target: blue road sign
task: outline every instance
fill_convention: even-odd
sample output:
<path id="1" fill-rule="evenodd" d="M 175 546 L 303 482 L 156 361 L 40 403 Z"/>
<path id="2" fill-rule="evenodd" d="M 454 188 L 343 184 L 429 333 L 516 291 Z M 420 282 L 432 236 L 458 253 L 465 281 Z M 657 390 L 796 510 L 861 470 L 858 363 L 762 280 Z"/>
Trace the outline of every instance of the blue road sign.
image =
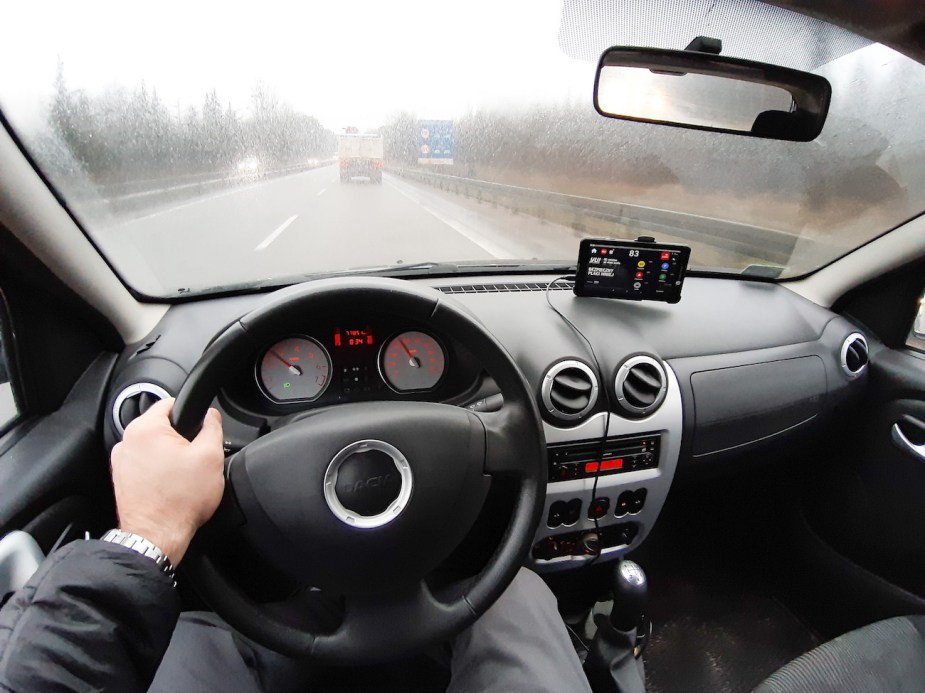
<path id="1" fill-rule="evenodd" d="M 445 120 L 426 120 L 418 122 L 418 164 L 453 164 L 454 144 L 453 121 Z"/>

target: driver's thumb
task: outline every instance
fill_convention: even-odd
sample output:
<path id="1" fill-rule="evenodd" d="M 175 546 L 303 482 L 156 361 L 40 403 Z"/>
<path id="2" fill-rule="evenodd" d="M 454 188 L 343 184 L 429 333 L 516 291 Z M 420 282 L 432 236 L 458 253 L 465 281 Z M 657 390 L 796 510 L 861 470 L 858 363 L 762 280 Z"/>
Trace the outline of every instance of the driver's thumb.
<path id="1" fill-rule="evenodd" d="M 204 418 L 202 427 L 196 438 L 192 441 L 192 445 L 199 447 L 211 447 L 222 449 L 224 442 L 221 416 L 217 409 L 211 407 Z"/>

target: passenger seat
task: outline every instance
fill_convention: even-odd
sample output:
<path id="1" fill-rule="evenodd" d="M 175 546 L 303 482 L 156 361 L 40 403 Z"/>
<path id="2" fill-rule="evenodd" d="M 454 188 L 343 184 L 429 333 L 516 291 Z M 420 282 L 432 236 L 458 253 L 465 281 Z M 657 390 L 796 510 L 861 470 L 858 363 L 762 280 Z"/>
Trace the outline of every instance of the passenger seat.
<path id="1" fill-rule="evenodd" d="M 755 689 L 755 693 L 833 692 L 844 693 L 885 693 L 891 691 L 925 691 L 925 616 L 918 615 L 893 618 L 875 623 L 847 633 L 821 645 L 791 662 L 770 676 Z"/>

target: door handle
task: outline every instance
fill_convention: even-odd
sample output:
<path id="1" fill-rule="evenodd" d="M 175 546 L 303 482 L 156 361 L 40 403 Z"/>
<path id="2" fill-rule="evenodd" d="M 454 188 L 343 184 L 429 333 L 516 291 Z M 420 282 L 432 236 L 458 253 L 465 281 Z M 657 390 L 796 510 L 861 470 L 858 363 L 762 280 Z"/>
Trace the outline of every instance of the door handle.
<path id="1" fill-rule="evenodd" d="M 892 439 L 895 445 L 900 449 L 912 455 L 922 461 L 925 461 L 925 443 L 919 444 L 913 442 L 902 429 L 903 424 L 916 429 L 919 434 L 925 435 L 925 423 L 914 417 L 909 415 L 904 415 L 900 421 L 894 423 L 891 430 Z"/>

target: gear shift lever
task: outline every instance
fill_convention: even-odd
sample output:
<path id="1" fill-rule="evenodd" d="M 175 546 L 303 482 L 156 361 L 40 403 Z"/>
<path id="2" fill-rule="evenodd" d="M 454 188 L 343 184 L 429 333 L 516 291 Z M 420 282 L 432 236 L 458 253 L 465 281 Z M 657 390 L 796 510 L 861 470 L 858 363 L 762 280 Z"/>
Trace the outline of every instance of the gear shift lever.
<path id="1" fill-rule="evenodd" d="M 641 567 L 633 561 L 623 559 L 614 566 L 612 580 L 614 600 L 609 617 L 597 616 L 598 629 L 585 662 L 585 670 L 592 689 L 595 693 L 645 693 L 645 681 L 642 658 L 637 658 L 636 644 L 637 628 L 642 620 L 647 597 L 647 579 Z"/>
<path id="2" fill-rule="evenodd" d="M 648 585 L 645 573 L 638 564 L 630 560 L 622 560 L 615 566 L 613 578 L 613 605 L 609 618 L 610 623 L 616 630 L 627 631 L 636 628 L 640 625 L 647 600 L 648 592 Z"/>

